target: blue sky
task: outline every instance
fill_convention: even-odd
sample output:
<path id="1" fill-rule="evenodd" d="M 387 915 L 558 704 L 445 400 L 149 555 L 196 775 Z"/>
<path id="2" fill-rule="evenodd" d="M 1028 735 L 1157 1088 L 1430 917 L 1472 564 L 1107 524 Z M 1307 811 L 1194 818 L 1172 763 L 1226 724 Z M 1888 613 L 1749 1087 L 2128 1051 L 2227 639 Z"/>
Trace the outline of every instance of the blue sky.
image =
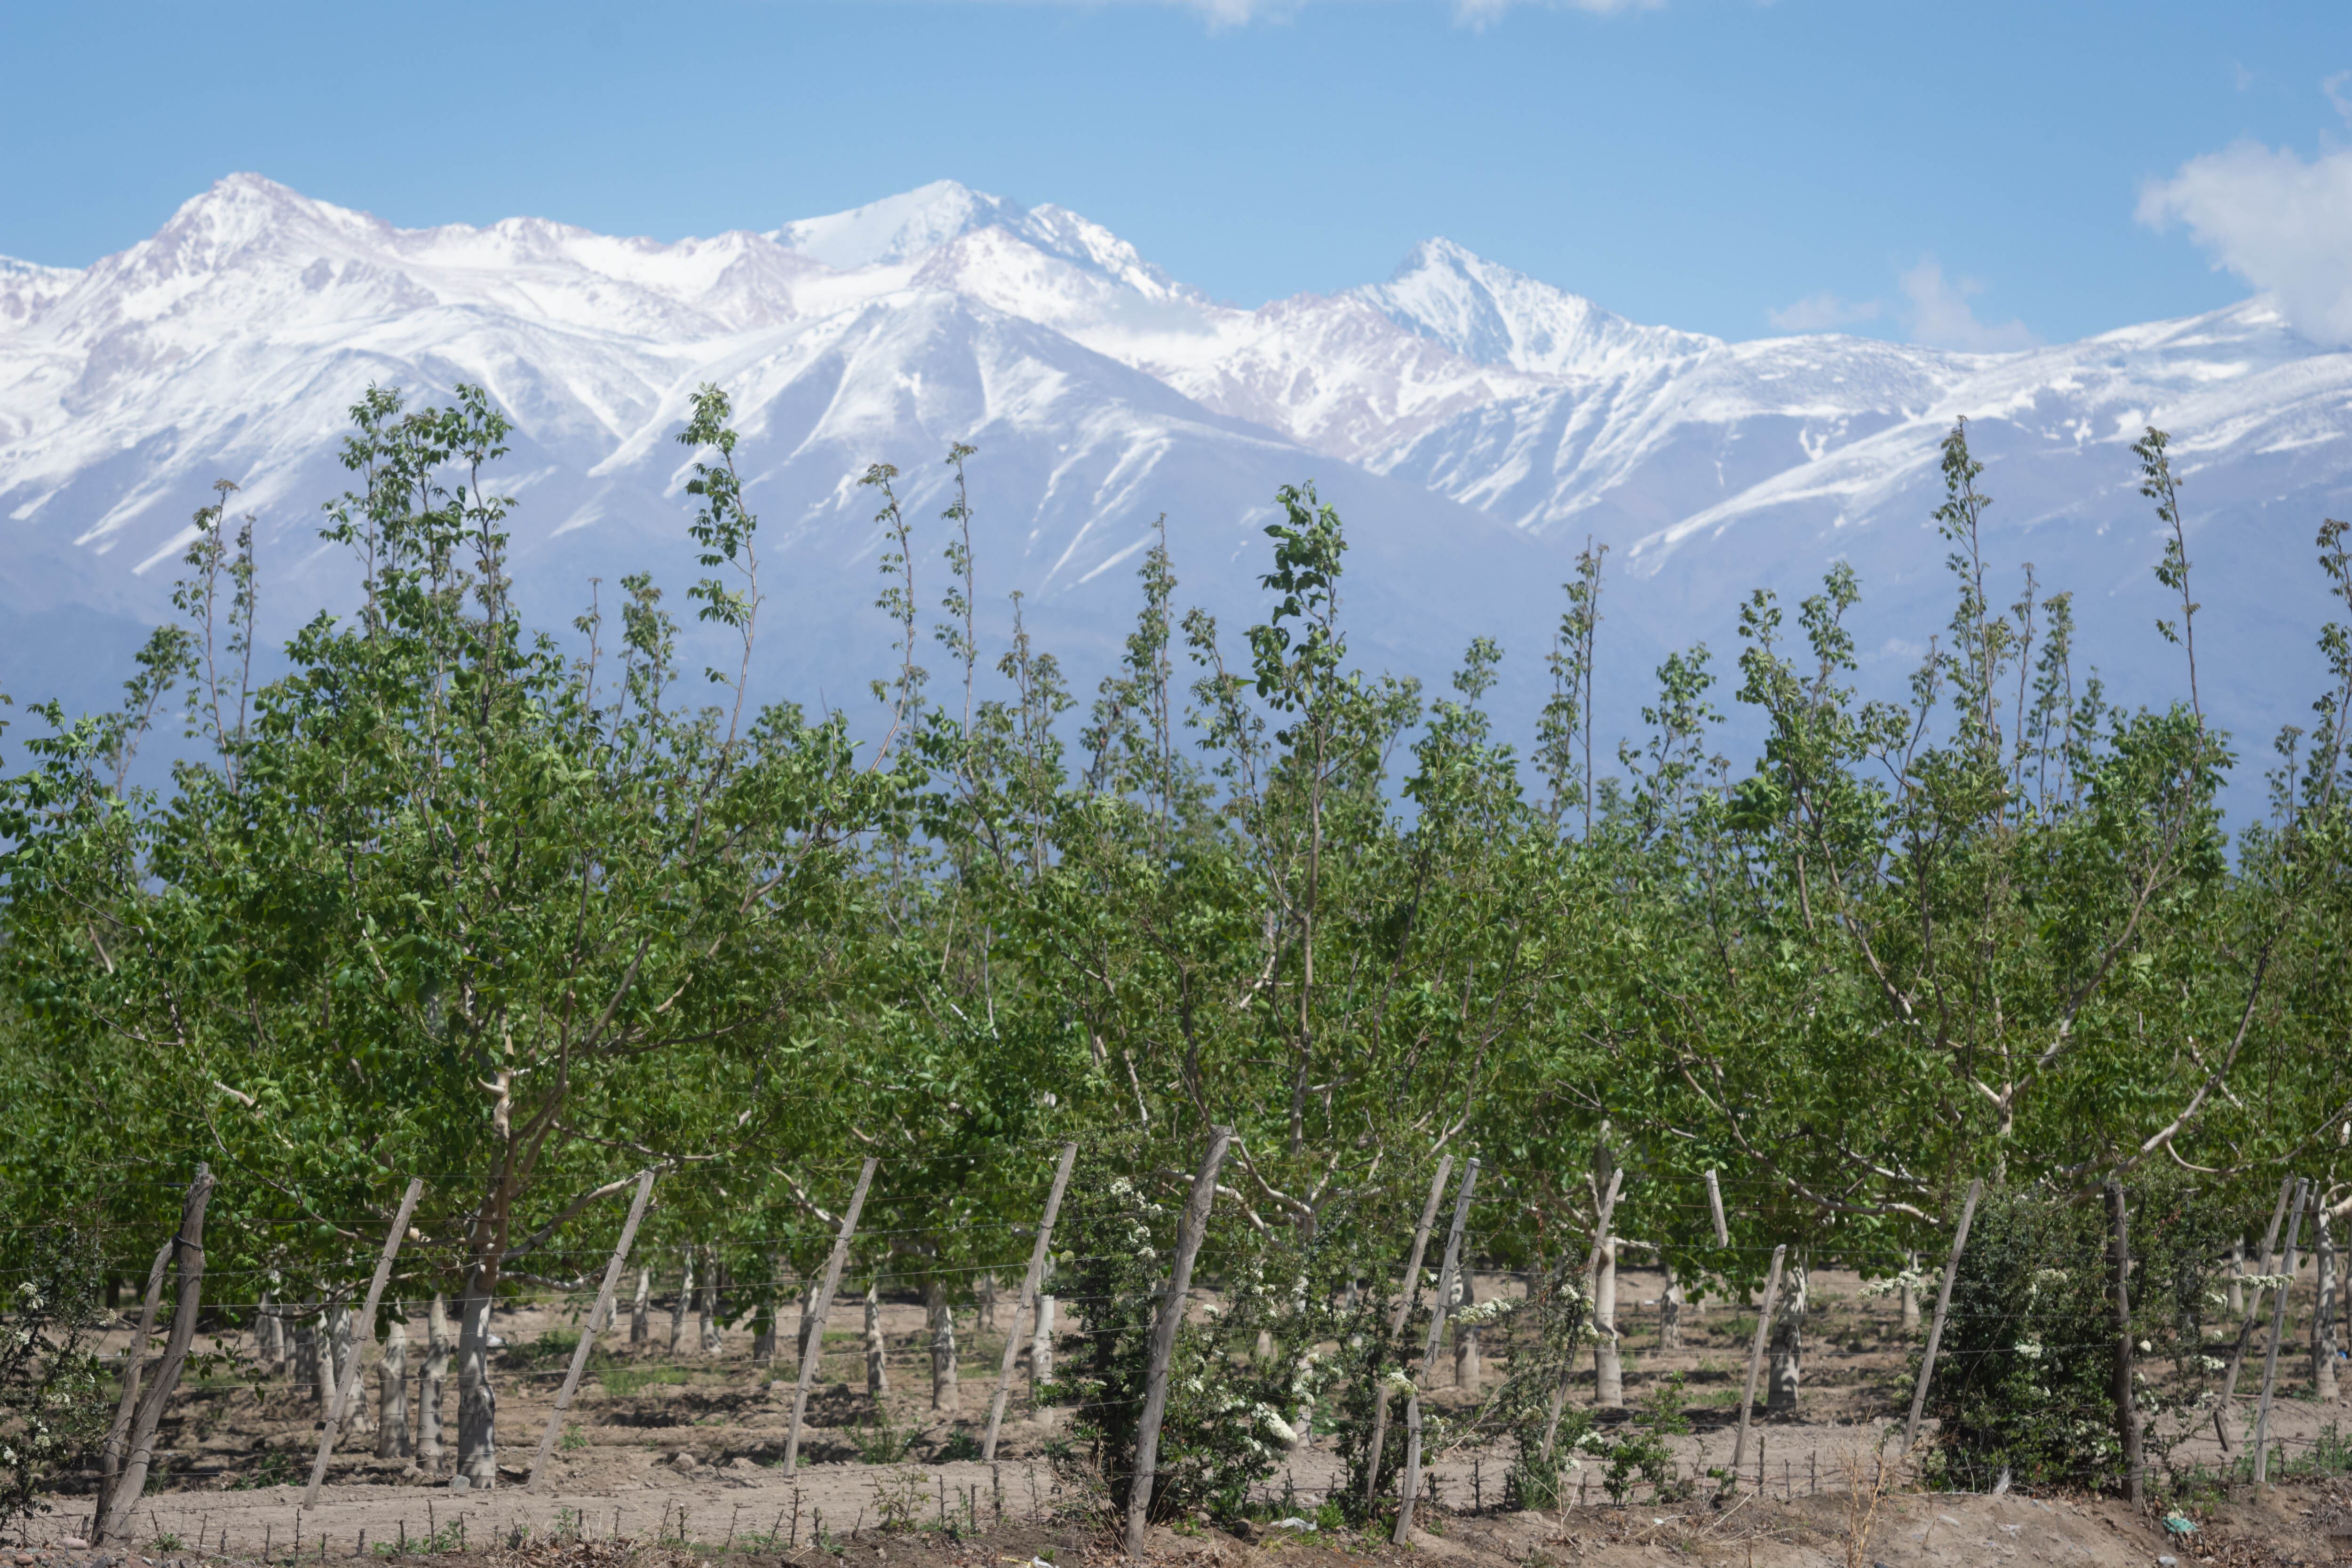
<path id="1" fill-rule="evenodd" d="M 1826 325 L 1973 347 L 2061 339 L 2241 299 L 2254 282 L 2344 294 L 2352 248 L 2352 16 L 2335 5 L 1936 5 L 1685 0 L 1588 7 L 1476 0 L 709 0 L 690 8 L 606 4 L 195 5 L 12 5 L 0 13 L 0 254 L 73 266 L 135 242 L 219 174 L 244 168 L 406 226 L 529 214 L 657 237 L 777 225 L 947 176 L 1025 202 L 1057 201 L 1109 226 L 1179 277 L 1241 304 L 1384 277 L 1412 241 L 1438 233 L 1639 319 L 1739 337 Z M 2330 227 L 2312 250 L 2311 203 Z"/>

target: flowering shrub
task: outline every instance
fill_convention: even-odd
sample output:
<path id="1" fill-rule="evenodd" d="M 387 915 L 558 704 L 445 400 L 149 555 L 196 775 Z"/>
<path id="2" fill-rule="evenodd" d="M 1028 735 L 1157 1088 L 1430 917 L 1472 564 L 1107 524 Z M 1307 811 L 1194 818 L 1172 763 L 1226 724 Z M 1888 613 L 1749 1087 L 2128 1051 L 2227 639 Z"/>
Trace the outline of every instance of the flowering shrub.
<path id="1" fill-rule="evenodd" d="M 99 1315 L 99 1255 L 88 1237 L 69 1229 L 49 1232 L 30 1275 L 17 1285 L 0 1321 L 0 1524 L 47 1510 L 37 1494 L 54 1477 L 80 1464 L 102 1438 L 111 1410 L 108 1383 L 87 1342 Z"/>
<path id="2" fill-rule="evenodd" d="M 1279 1239 L 1264 1239 L 1243 1257 L 1225 1258 L 1223 1310 L 1189 1317 L 1175 1339 L 1149 1513 L 1159 1523 L 1199 1510 L 1223 1520 L 1241 1514 L 1252 1488 L 1267 1479 L 1305 1434 L 1300 1430 L 1334 1369 L 1316 1356 L 1313 1346 L 1338 1331 L 1328 1270 L 1283 1249 Z M 1092 1476 L 1116 1513 L 1127 1508 L 1147 1380 L 1151 1330 L 1167 1285 L 1178 1205 L 1152 1201 L 1126 1176 L 1074 1182 L 1057 1232 L 1064 1245 L 1056 1258 L 1059 1299 L 1083 1329 L 1082 1347 L 1047 1397 L 1076 1405 L 1075 1431 L 1087 1443 Z M 1253 1355 L 1262 1331 L 1271 1342 L 1271 1355 Z"/>
<path id="3" fill-rule="evenodd" d="M 2039 1188 L 1990 1190 L 1978 1211 L 1957 1273 L 1927 1408 L 1940 1422 L 1929 1471 L 1955 1489 L 1987 1489 L 2006 1471 L 2015 1487 L 2115 1486 L 2122 1482 L 2122 1447 L 2114 1423 L 2116 1334 L 2107 1211 L 2097 1199 L 2070 1203 Z M 2220 1324 L 2219 1263 L 2239 1218 L 2169 1179 L 2152 1176 L 2130 1193 L 2131 1298 L 2136 1394 L 2146 1466 L 2155 1475 L 2181 1435 L 2206 1416 L 2223 1363 L 2208 1353 L 2210 1344 L 2236 1327 Z"/>

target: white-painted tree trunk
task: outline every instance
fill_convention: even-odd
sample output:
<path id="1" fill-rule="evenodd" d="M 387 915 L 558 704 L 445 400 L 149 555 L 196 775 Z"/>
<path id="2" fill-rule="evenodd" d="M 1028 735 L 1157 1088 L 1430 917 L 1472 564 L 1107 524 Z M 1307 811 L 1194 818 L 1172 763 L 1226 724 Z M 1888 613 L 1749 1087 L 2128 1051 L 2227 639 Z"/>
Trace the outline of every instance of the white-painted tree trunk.
<path id="1" fill-rule="evenodd" d="M 359 1326 L 355 1310 L 348 1305 L 334 1309 L 330 1317 L 332 1351 L 332 1382 L 326 1396 L 329 1405 L 332 1401 L 332 1388 L 341 1386 L 355 1359 L 361 1356 L 362 1347 L 359 1336 L 365 1333 L 372 1337 L 373 1325 Z M 341 1431 L 350 1436 L 366 1436 L 372 1427 L 363 1398 L 355 1398 L 352 1408 L 344 1412 Z"/>
<path id="2" fill-rule="evenodd" d="M 723 1349 L 720 1323 L 722 1306 L 719 1299 L 720 1271 L 714 1249 L 707 1247 L 703 1250 L 703 1275 L 699 1296 L 699 1347 L 704 1355 L 718 1357 Z"/>
<path id="3" fill-rule="evenodd" d="M 1050 1294 L 1041 1294 L 1037 1299 L 1031 1348 L 1031 1393 L 1033 1404 L 1038 1403 L 1040 1385 L 1053 1380 L 1055 1357 L 1054 1343 L 1056 1298 Z"/>
<path id="4" fill-rule="evenodd" d="M 2243 1237 L 2232 1238 L 2230 1267 L 2226 1279 L 2227 1311 L 2232 1319 L 2242 1318 L 2245 1309 L 2242 1278 L 2246 1271 L 2245 1245 Z"/>
<path id="5" fill-rule="evenodd" d="M 286 1331 L 290 1346 L 289 1376 L 295 1387 L 315 1390 L 318 1381 L 319 1336 L 316 1319 L 306 1304 L 298 1304 L 291 1310 L 297 1314 Z"/>
<path id="6" fill-rule="evenodd" d="M 270 1293 L 266 1290 L 259 1297 L 255 1327 L 257 1359 L 266 1371 L 274 1374 L 284 1371 L 286 1359 L 286 1335 L 283 1321 Z"/>
<path id="7" fill-rule="evenodd" d="M 1803 1325 L 1807 1309 L 1809 1270 L 1803 1262 L 1791 1265 L 1784 1276 L 1771 1326 L 1768 1410 L 1792 1410 L 1797 1403 L 1801 1387 Z"/>
<path id="8" fill-rule="evenodd" d="M 1664 1268 L 1664 1283 L 1659 1301 L 1659 1347 L 1662 1352 L 1680 1351 L 1682 1344 L 1681 1313 L 1684 1302 L 1683 1289 L 1671 1266 L 1667 1264 Z"/>
<path id="9" fill-rule="evenodd" d="M 936 1412 L 953 1413 L 959 1409 L 958 1355 L 951 1309 L 948 1302 L 944 1282 L 934 1275 L 925 1280 L 924 1294 L 930 1336 L 931 1384 L 931 1408 Z"/>
<path id="10" fill-rule="evenodd" d="M 1905 1280 L 1898 1288 L 1901 1330 L 1906 1335 L 1916 1333 L 1920 1323 L 1920 1310 L 1917 1292 L 1908 1279 L 1916 1275 L 1918 1268 L 1918 1255 L 1916 1250 L 1906 1254 Z"/>
<path id="11" fill-rule="evenodd" d="M 379 1370 L 379 1416 L 376 1455 L 383 1460 L 404 1459 L 412 1457 L 413 1444 L 407 1418 L 407 1357 L 408 1339 L 402 1306 L 394 1302 Z"/>
<path id="12" fill-rule="evenodd" d="M 644 1346 L 650 1342 L 650 1302 L 652 1274 L 650 1267 L 641 1265 L 632 1307 L 628 1342 L 632 1348 Z"/>
<path id="13" fill-rule="evenodd" d="M 1456 1388 L 1474 1394 L 1479 1390 L 1482 1381 L 1480 1329 L 1475 1326 L 1465 1327 L 1459 1320 L 1460 1312 L 1475 1305 L 1475 1286 L 1472 1270 L 1465 1266 L 1459 1269 L 1454 1295 L 1456 1321 L 1454 1324 L 1454 1381 Z"/>
<path id="14" fill-rule="evenodd" d="M 679 1354 L 683 1344 L 687 1322 L 695 1292 L 695 1249 L 690 1246 L 681 1249 L 681 1274 L 679 1289 L 672 1311 L 668 1342 L 668 1354 L 674 1358 Z"/>
<path id="15" fill-rule="evenodd" d="M 429 1471 L 437 1471 L 446 1456 L 443 1431 L 443 1404 L 446 1374 L 453 1347 L 446 1295 L 436 1292 L 430 1301 L 427 1328 L 427 1348 L 420 1376 L 415 1456 L 420 1465 Z"/>
<path id="16" fill-rule="evenodd" d="M 1612 1235 L 1601 1238 L 1593 1279 L 1593 1312 L 1595 1335 L 1596 1405 L 1603 1408 L 1623 1407 L 1622 1356 L 1615 1324 L 1617 1300 L 1616 1239 Z"/>
<path id="17" fill-rule="evenodd" d="M 2336 1257 L 2332 1239 L 2332 1229 L 2326 1205 L 2317 1205 L 2317 1233 L 2314 1257 L 2316 1267 L 2316 1300 L 2313 1316 L 2311 1340 L 2314 1389 L 2318 1399 L 2331 1401 L 2337 1396 L 2336 1356 L 2337 1279 Z"/>
<path id="18" fill-rule="evenodd" d="M 993 1274 L 983 1272 L 977 1279 L 974 1285 L 976 1310 L 974 1330 L 976 1335 L 994 1332 L 996 1326 L 997 1289 Z"/>
<path id="19" fill-rule="evenodd" d="M 336 1376 L 334 1337 L 334 1314 L 330 1310 L 323 1310 L 315 1316 L 313 1330 L 315 1349 L 312 1358 L 313 1389 L 322 1420 L 331 1405 Z"/>
<path id="20" fill-rule="evenodd" d="M 465 1476 L 471 1489 L 489 1489 L 496 1485 L 496 1397 L 488 1365 L 494 1285 L 479 1267 L 469 1269 L 460 1304 L 457 1349 L 457 1473 Z"/>
<path id="21" fill-rule="evenodd" d="M 870 1280 L 864 1298 L 863 1330 L 866 1386 L 869 1396 L 878 1401 L 887 1393 L 887 1346 L 882 1328 L 877 1285 Z"/>

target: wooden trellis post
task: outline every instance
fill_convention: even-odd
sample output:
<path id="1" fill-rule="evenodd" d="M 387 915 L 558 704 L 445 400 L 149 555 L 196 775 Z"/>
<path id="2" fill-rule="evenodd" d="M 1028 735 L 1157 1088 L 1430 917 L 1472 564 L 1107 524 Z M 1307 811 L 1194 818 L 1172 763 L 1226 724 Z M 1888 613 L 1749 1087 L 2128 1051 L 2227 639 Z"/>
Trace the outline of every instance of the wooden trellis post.
<path id="1" fill-rule="evenodd" d="M 577 1391 L 587 1361 L 613 1308 L 615 1291 L 635 1237 L 646 1208 L 656 1174 L 650 1168 L 640 1174 L 637 1190 L 605 1271 L 591 1313 L 554 1403 L 554 1406 L 533 1461 L 525 1489 L 535 1489 Z"/>
<path id="2" fill-rule="evenodd" d="M 801 1357 L 781 1479 L 791 1480 L 796 1472 L 797 1451 L 808 1395 L 821 1360 L 824 1322 L 846 1260 L 848 1249 L 878 1161 L 871 1156 L 865 1160 L 814 1300 L 810 1306 L 803 1337 L 805 1348 Z"/>
<path id="3" fill-rule="evenodd" d="M 1939 1285 L 1937 1300 L 1905 1432 L 1903 1454 L 1911 1453 L 1923 1415 L 1926 1397 L 1947 1316 L 1958 1265 L 1981 1191 L 1981 1179 L 1971 1180 L 1955 1233 L 1953 1245 Z"/>
<path id="4" fill-rule="evenodd" d="M 1234 1139 L 1231 1127 L 1211 1126 L 1208 1146 L 1180 1221 L 1170 1283 L 1154 1324 L 1143 1407 L 1139 1426 L 1134 1474 L 1130 1480 L 1126 1519 L 1125 1551 L 1129 1557 L 1142 1556 L 1159 1435 L 1164 1414 L 1170 1362 L 1186 1304 L 1192 1265 L 1202 1240 L 1214 1197 L 1216 1177 Z"/>
<path id="5" fill-rule="evenodd" d="M 1466 1163 L 1457 1196 L 1421 1367 L 1424 1374 L 1434 1360 L 1459 1260 L 1462 1238 L 1473 1196 L 1480 1162 L 1474 1158 Z M 1405 1470 L 1401 1485 L 1400 1506 L 1391 1541 L 1400 1546 L 1408 1543 L 1420 1477 L 1422 1413 L 1417 1389 L 1407 1396 L 1408 1445 Z"/>
<path id="6" fill-rule="evenodd" d="M 359 1320 L 359 1332 L 372 1339 L 375 1316 L 393 1265 L 422 1191 L 422 1178 L 411 1179 L 389 1230 L 364 1300 L 365 1303 Z M 334 1397 L 326 1415 L 312 1470 L 301 1505 L 306 1510 L 314 1507 L 341 1423 L 360 1377 L 361 1355 L 359 1343 L 354 1343 L 352 1354 L 334 1390 Z"/>
<path id="7" fill-rule="evenodd" d="M 1748 1442 L 1754 1390 L 1759 1377 L 1770 1320 L 1775 1306 L 1787 1248 L 1785 1244 L 1776 1246 L 1770 1260 L 1767 1284 L 1751 1347 L 1739 1407 L 1739 1422 L 1729 1471 L 1735 1478 L 1738 1475 Z"/>
<path id="8" fill-rule="evenodd" d="M 1002 1420 L 1017 1357 L 1023 1315 L 1034 1310 L 1041 1287 L 1052 1233 L 1077 1152 L 1076 1142 L 1064 1143 L 1035 1237 L 1032 1255 L 1006 1334 L 998 1379 L 992 1401 L 982 1449 L 982 1461 L 993 1463 Z"/>

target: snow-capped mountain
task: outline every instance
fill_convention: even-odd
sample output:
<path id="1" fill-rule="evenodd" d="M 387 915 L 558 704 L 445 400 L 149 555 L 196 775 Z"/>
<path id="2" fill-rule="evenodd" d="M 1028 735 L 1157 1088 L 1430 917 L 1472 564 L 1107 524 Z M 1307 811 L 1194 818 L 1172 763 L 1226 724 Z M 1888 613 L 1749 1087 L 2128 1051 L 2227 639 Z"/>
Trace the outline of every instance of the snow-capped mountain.
<path id="1" fill-rule="evenodd" d="M 1829 335 L 1737 342 L 1635 322 L 1441 239 L 1421 244 L 1386 283 L 1237 310 L 1173 279 L 1097 224 L 940 183 L 849 212 L 675 243 L 611 237 L 534 218 L 408 231 L 241 174 L 189 201 L 153 237 L 80 271 L 0 263 L 0 689 L 97 700 L 165 605 L 192 512 L 226 477 L 261 525 L 265 605 L 289 622 L 348 595 L 348 569 L 315 542 L 316 507 L 346 484 L 336 457 L 348 405 L 373 382 L 429 399 L 477 381 L 513 416 L 518 576 L 541 614 L 562 625 L 600 579 L 647 563 L 683 582 L 680 422 L 693 388 L 715 381 L 735 396 L 767 552 L 770 680 L 780 693 L 846 702 L 883 660 L 867 465 L 896 463 L 913 516 L 937 513 L 950 442 L 973 443 L 982 590 L 1003 633 L 1016 589 L 1033 629 L 1087 683 L 1132 616 L 1134 563 L 1162 512 L 1188 598 L 1245 626 L 1276 486 L 1311 478 L 1350 521 L 1355 646 L 1367 661 L 1438 679 L 1476 632 L 1504 641 L 1527 708 L 1571 554 L 1590 538 L 1612 546 L 1604 638 L 1613 710 L 1629 715 L 1661 648 L 1704 638 L 1727 650 L 1737 602 L 1759 585 L 1794 598 L 1842 557 L 1864 581 L 1864 643 L 1889 681 L 1947 616 L 1942 544 L 1930 527 L 1938 441 L 1965 415 L 1999 502 L 1992 548 L 2012 584 L 2030 558 L 2043 590 L 2074 589 L 2087 644 L 2126 697 L 2158 700 L 2179 684 L 2155 632 L 2157 542 L 2127 446 L 2149 422 L 2172 430 L 2190 512 L 2210 702 L 2254 742 L 2308 702 L 2322 599 L 2308 545 L 2352 486 L 2352 357 L 2302 340 L 2263 301 L 2022 353 L 1972 356 Z"/>

